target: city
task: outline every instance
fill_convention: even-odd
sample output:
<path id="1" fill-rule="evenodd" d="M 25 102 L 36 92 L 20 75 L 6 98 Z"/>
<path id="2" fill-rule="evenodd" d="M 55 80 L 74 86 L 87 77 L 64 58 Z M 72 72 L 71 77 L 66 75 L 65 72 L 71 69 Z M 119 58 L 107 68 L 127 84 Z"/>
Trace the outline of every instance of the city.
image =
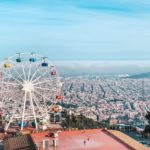
<path id="1" fill-rule="evenodd" d="M 0 0 L 0 104 L 0 150 L 150 150 L 150 44 L 150 0 L 87 0 Z"/>
<path id="2" fill-rule="evenodd" d="M 68 77 L 62 79 L 63 84 L 64 102 L 73 105 L 73 106 L 69 108 L 77 114 L 82 114 L 97 121 L 109 120 L 111 124 L 123 124 L 132 125 L 142 129 L 146 123 L 145 115 L 150 108 L 150 100 L 149 102 L 150 96 L 150 79 L 140 79 L 118 78 L 108 78 L 103 79 L 100 77 L 85 77 L 79 76 L 81 77 Z"/>

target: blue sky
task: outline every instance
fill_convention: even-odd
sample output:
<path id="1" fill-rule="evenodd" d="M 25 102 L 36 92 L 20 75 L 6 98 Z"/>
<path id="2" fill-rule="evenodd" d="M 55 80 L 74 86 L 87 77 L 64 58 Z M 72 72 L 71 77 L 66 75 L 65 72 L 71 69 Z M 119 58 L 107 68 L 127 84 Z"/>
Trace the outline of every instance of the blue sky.
<path id="1" fill-rule="evenodd" d="M 148 60 L 150 57 L 150 1 L 148 0 L 77 0 L 0 0 L 0 59 L 1 59 L 18 52 L 36 52 L 48 56 L 52 60 L 124 60 Z"/>

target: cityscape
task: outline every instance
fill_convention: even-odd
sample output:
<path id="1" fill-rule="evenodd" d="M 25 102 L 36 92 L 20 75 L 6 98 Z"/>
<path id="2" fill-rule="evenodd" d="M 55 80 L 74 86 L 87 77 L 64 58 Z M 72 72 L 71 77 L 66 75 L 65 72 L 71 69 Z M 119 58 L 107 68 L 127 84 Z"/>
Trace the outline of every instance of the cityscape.
<path id="1" fill-rule="evenodd" d="M 70 107 L 74 112 L 78 114 L 82 114 L 93 119 L 97 121 L 109 120 L 111 124 L 126 124 L 136 126 L 142 129 L 146 123 L 145 115 L 150 108 L 149 98 L 150 98 L 149 92 L 150 86 L 150 79 L 141 79 L 119 78 L 106 78 L 102 79 L 102 78 L 97 76 L 95 77 L 85 77 L 79 76 L 81 77 L 70 77 L 61 79 L 63 83 L 64 102 L 74 105 Z"/>
<path id="2" fill-rule="evenodd" d="M 106 0 L 43 0 L 0 0 L 0 104 L 0 150 L 150 150 L 150 50 L 150 0 Z"/>
<path id="3" fill-rule="evenodd" d="M 117 74 L 109 75 L 111 74 L 95 75 L 72 75 L 71 76 L 65 75 L 61 76 L 55 66 L 50 63 L 47 57 L 43 57 L 36 53 L 19 53 L 10 57 L 4 61 L 1 67 L 1 82 L 0 86 L 1 92 L 0 104 L 1 122 L 0 121 L 1 129 L 1 143 L 2 147 L 4 139 L 4 149 L 8 149 L 9 140 L 11 140 L 11 136 L 16 137 L 13 142 L 17 142 L 18 134 L 29 135 L 25 138 L 31 138 L 36 145 L 37 150 L 41 148 L 41 141 L 36 140 L 39 137 L 38 132 L 46 137 L 54 136 L 54 140 L 47 139 L 47 146 L 44 140 L 43 149 L 46 147 L 50 149 L 55 146 L 59 148 L 58 141 L 61 137 L 58 138 L 60 130 L 67 134 L 71 134 L 70 131 L 75 132 L 82 140 L 83 138 L 80 132 L 86 129 L 87 134 L 91 136 L 91 133 L 96 133 L 100 131 L 104 134 L 109 134 L 124 141 L 126 146 L 141 147 L 145 149 L 143 145 L 150 147 L 148 139 L 139 138 L 139 143 L 135 143 L 137 137 L 132 137 L 132 133 L 138 136 L 143 136 L 140 134 L 145 132 L 148 125 L 147 115 L 150 108 L 150 83 L 149 72 L 140 74 Z M 127 145 L 126 141 L 132 141 L 134 144 Z M 90 149 L 95 147 L 90 144 L 89 147 Z M 63 143 L 59 146 L 67 147 Z M 125 141 L 121 138 L 127 136 Z M 128 139 L 130 135 L 133 139 Z M 98 140 L 95 136 L 93 140 Z M 73 135 L 72 140 L 76 139 Z M 99 146 L 99 140 L 96 147 Z M 82 146 L 82 143 L 79 147 L 79 150 Z M 118 130 L 122 132 L 114 132 Z M 43 138 L 39 138 L 39 140 L 43 140 Z M 33 149 L 34 145 L 30 145 Z M 64 138 L 65 134 L 61 136 Z M 84 146 L 86 143 L 84 139 Z M 12 148 L 15 145 L 11 145 Z"/>

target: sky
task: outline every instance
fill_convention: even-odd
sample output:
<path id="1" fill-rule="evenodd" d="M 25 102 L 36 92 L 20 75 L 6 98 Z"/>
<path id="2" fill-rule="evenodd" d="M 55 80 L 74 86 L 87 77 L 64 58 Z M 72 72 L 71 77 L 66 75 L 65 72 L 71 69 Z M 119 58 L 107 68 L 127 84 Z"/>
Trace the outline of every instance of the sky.
<path id="1" fill-rule="evenodd" d="M 150 56 L 150 0 L 0 0 L 0 60 L 1 60 L 18 52 L 35 52 L 47 56 L 52 60 L 72 60 L 70 61 L 79 60 L 93 61 L 110 60 L 149 60 Z"/>

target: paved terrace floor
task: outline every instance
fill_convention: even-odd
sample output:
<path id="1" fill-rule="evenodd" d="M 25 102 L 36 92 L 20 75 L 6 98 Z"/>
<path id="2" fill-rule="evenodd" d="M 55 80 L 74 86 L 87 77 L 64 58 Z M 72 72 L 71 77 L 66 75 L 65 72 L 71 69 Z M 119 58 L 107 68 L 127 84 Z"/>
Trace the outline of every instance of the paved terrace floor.
<path id="1" fill-rule="evenodd" d="M 96 129 L 92 130 L 88 130 L 72 131 L 63 131 L 59 133 L 59 138 L 58 136 L 59 144 L 55 149 L 52 147 L 53 139 L 54 138 L 49 138 L 50 141 L 48 150 L 133 150 L 132 148 L 123 143 L 112 135 L 110 135 L 106 132 L 100 129 Z M 43 132 L 41 133 L 33 133 L 32 136 L 35 142 L 37 143 L 41 143 L 41 149 L 39 150 L 42 150 L 42 141 L 43 139 L 47 139 L 46 134 L 47 136 L 48 132 Z M 86 141 L 86 143 L 83 142 Z"/>

